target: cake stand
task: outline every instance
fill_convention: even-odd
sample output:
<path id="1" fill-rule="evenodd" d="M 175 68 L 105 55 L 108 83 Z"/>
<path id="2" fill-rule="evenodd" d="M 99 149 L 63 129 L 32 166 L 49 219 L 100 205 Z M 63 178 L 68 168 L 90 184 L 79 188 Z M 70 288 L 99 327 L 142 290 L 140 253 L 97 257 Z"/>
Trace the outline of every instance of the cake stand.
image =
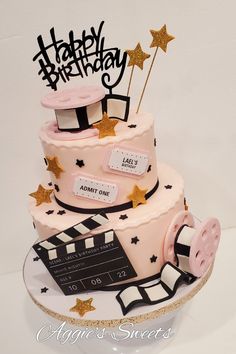
<path id="1" fill-rule="evenodd" d="M 177 291 L 176 295 L 171 299 L 159 304 L 149 306 L 146 305 L 134 308 L 125 316 L 122 315 L 120 306 L 116 299 L 117 291 L 88 291 L 75 295 L 65 296 L 55 282 L 46 269 L 44 265 L 33 249 L 31 249 L 26 257 L 23 271 L 25 284 L 30 296 L 36 305 L 48 315 L 54 318 L 50 321 L 57 327 L 64 323 L 63 330 L 68 329 L 68 325 L 71 325 L 70 330 L 74 331 L 79 328 L 84 331 L 85 337 L 79 339 L 79 348 L 85 353 L 91 353 L 96 347 L 96 353 L 121 353 L 125 352 L 134 353 L 146 353 L 147 349 L 151 353 L 161 349 L 169 343 L 176 331 L 182 308 L 188 301 L 192 299 L 208 280 L 212 272 L 213 263 L 203 276 L 190 285 L 182 285 Z M 84 300 L 92 298 L 92 304 L 96 309 L 87 313 L 82 317 L 77 313 L 69 311 L 76 303 L 77 298 Z"/>

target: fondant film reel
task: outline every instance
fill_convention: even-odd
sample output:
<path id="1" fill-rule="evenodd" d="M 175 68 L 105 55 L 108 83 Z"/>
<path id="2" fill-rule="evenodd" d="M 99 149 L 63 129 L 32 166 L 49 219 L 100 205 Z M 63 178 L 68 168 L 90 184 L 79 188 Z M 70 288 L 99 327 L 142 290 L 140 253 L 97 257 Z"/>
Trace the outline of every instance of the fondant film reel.
<path id="1" fill-rule="evenodd" d="M 209 218 L 197 226 L 191 245 L 189 261 L 190 267 L 192 274 L 198 277 L 202 276 L 206 271 L 210 265 L 213 261 L 219 244 L 221 230 L 219 222 L 216 218 Z"/>
<path id="2" fill-rule="evenodd" d="M 169 227 L 165 238 L 164 247 L 164 258 L 166 262 L 168 261 L 174 264 L 177 264 L 177 259 L 175 253 L 175 249 L 174 249 L 177 236 L 178 232 L 183 225 L 187 225 L 190 227 L 194 227 L 194 219 L 192 215 L 192 214 L 187 211 L 180 211 L 180 212 L 176 214 Z"/>
<path id="3" fill-rule="evenodd" d="M 207 218 L 204 222 L 196 224 L 191 213 L 186 211 L 184 212 L 179 212 L 173 220 L 167 232 L 164 245 L 164 256 L 165 260 L 178 265 L 179 268 L 197 277 L 201 277 L 206 271 L 213 261 L 219 244 L 220 236 L 220 226 L 219 221 L 215 218 Z"/>

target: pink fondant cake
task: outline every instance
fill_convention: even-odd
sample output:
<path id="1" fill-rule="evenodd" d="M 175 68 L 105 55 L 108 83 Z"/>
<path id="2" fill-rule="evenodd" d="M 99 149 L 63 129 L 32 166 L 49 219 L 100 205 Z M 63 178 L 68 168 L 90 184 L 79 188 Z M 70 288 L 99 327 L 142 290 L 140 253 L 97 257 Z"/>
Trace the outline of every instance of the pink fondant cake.
<path id="1" fill-rule="evenodd" d="M 220 233 L 219 221 L 212 217 L 201 223 L 196 221 L 188 209 L 184 196 L 184 185 L 182 177 L 170 167 L 157 161 L 156 146 L 157 141 L 154 134 L 154 118 L 151 113 L 139 112 L 140 103 L 136 112 L 129 109 L 130 97 L 106 93 L 102 87 L 90 86 L 59 91 L 47 95 L 42 101 L 43 106 L 54 110 L 56 118 L 44 124 L 40 131 L 40 137 L 43 148 L 47 174 L 35 192 L 30 194 L 30 210 L 39 240 L 33 247 L 51 275 L 65 295 L 77 294 L 84 290 L 111 289 L 121 290 L 117 297 L 124 315 L 138 302 L 152 304 L 164 301 L 174 296 L 177 288 L 182 283 L 191 283 L 204 274 L 213 262 L 219 241 Z M 128 51 L 133 65 L 140 66 L 148 57 L 138 45 L 134 51 Z M 174 37 L 167 35 L 165 26 L 159 31 L 153 31 L 164 37 L 166 44 Z M 139 288 L 139 285 L 160 277 L 160 281 L 152 286 Z M 161 40 L 160 46 L 165 52 L 166 48 Z"/>

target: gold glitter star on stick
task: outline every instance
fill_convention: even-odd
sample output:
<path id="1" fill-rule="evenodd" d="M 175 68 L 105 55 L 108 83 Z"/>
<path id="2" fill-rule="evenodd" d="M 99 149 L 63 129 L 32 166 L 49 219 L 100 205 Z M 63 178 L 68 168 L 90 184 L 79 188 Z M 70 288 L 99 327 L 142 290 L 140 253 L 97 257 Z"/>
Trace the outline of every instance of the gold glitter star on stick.
<path id="1" fill-rule="evenodd" d="M 29 196 L 30 196 L 36 199 L 36 206 L 38 206 L 42 204 L 43 203 L 51 203 L 50 195 L 53 191 L 53 189 L 46 189 L 40 184 L 38 187 L 37 191 L 29 194 Z"/>
<path id="2" fill-rule="evenodd" d="M 140 204 L 146 204 L 146 200 L 145 195 L 147 191 L 147 189 L 143 190 L 141 190 L 136 184 L 133 189 L 133 191 L 129 196 L 128 194 L 128 199 L 132 201 L 133 207 L 134 208 L 135 208 Z"/>
<path id="3" fill-rule="evenodd" d="M 114 127 L 118 124 L 119 121 L 117 119 L 113 119 L 109 118 L 106 112 L 104 112 L 102 119 L 100 122 L 93 124 L 93 127 L 98 129 L 99 131 L 99 139 L 109 136 L 114 136 L 116 135 Z"/>
<path id="4" fill-rule="evenodd" d="M 76 305 L 69 310 L 72 312 L 76 312 L 82 317 L 84 316 L 86 312 L 88 312 L 96 310 L 97 309 L 93 306 L 91 304 L 93 300 L 93 298 L 89 298 L 88 300 L 84 300 L 84 301 L 78 298 L 76 300 Z"/>
<path id="5" fill-rule="evenodd" d="M 158 31 L 154 30 L 150 30 L 151 33 L 153 38 L 152 42 L 150 46 L 151 48 L 154 47 L 155 47 L 158 49 L 159 46 L 165 53 L 167 50 L 167 43 L 176 38 L 171 35 L 168 34 L 166 29 L 166 25 L 165 25 Z"/>
<path id="6" fill-rule="evenodd" d="M 127 95 L 128 97 L 129 93 L 132 79 L 135 65 L 139 67 L 142 71 L 143 69 L 143 65 L 144 61 L 150 57 L 150 55 L 144 52 L 143 51 L 141 47 L 140 43 L 138 43 L 134 50 L 126 50 L 126 54 L 127 53 L 129 57 L 129 61 L 127 66 L 132 66 L 129 82 L 128 86 Z"/>
<path id="7" fill-rule="evenodd" d="M 47 170 L 52 172 L 58 180 L 59 177 L 60 179 L 60 174 L 64 171 L 58 160 L 59 159 L 55 156 L 51 158 L 51 157 L 46 156 L 46 161 L 47 159 L 48 165 Z"/>
<path id="8" fill-rule="evenodd" d="M 148 73 L 141 95 L 138 105 L 136 113 L 138 113 L 143 97 L 147 84 L 153 65 L 156 57 L 159 46 L 165 53 L 167 50 L 167 46 L 168 42 L 169 42 L 175 38 L 167 33 L 166 25 L 165 25 L 158 31 L 154 30 L 150 30 L 151 33 L 153 38 L 150 48 L 154 47 L 156 48 Z"/>

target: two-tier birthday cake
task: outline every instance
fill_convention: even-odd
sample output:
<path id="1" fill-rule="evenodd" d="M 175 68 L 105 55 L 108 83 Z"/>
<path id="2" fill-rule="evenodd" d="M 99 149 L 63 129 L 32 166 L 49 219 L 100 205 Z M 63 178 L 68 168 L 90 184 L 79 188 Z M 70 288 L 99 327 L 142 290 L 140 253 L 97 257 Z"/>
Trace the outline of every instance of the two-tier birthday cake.
<path id="1" fill-rule="evenodd" d="M 175 296 L 177 288 L 183 284 L 191 284 L 206 273 L 213 262 L 220 238 L 220 227 L 217 219 L 210 218 L 201 223 L 196 221 L 188 209 L 184 195 L 184 183 L 181 175 L 168 165 L 157 162 L 158 138 L 154 137 L 154 115 L 140 111 L 140 103 L 135 110 L 129 96 L 113 94 L 111 90 L 107 93 L 103 86 L 90 85 L 66 89 L 47 94 L 42 100 L 42 105 L 52 111 L 53 120 L 44 124 L 39 132 L 43 148 L 47 174 L 34 192 L 30 194 L 30 211 L 39 239 L 33 248 L 45 266 L 45 274 L 54 279 L 59 291 L 65 296 L 100 290 L 116 290 L 116 297 L 124 316 L 136 305 L 161 303 Z M 128 66 L 132 67 L 128 91 L 129 93 L 134 67 L 137 66 L 142 69 L 144 61 L 150 57 L 138 44 L 134 50 L 128 50 L 125 54 L 129 59 Z M 168 42 L 174 38 L 167 33 L 165 25 L 160 31 L 151 31 L 153 38 L 151 46 L 166 51 Z M 72 310 L 83 316 L 87 311 L 80 308 L 79 298 Z M 155 281 L 152 285 L 144 286 L 151 281 Z"/>

